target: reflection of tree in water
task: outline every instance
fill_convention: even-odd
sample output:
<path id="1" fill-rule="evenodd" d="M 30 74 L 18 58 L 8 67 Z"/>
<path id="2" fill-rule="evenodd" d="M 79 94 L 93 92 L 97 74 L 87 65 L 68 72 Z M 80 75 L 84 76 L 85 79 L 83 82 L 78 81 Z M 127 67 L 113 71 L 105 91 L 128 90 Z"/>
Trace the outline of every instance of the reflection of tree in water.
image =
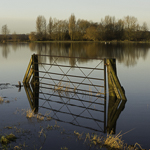
<path id="1" fill-rule="evenodd" d="M 117 62 L 123 63 L 127 66 L 133 66 L 137 64 L 137 60 L 142 57 L 145 61 L 147 55 L 150 48 L 150 44 L 146 43 L 113 43 L 107 44 L 96 42 L 92 42 L 72 43 L 61 43 L 57 42 L 53 43 L 28 43 L 30 44 L 24 43 L 15 43 L 11 44 L 9 43 L 1 44 L 0 46 L 2 49 L 2 54 L 6 59 L 10 51 L 9 50 L 8 46 L 12 46 L 14 51 L 16 51 L 20 48 L 17 47 L 29 47 L 31 51 L 35 51 L 35 53 L 42 55 L 68 56 L 75 57 L 81 57 L 88 58 L 92 57 L 115 58 L 119 61 Z M 47 58 L 43 56 L 44 57 L 40 57 L 40 61 L 43 62 L 49 61 L 50 62 L 54 61 L 54 57 Z M 66 58 L 61 57 L 56 61 L 64 63 L 68 63 L 68 59 Z M 91 61 L 89 58 L 89 60 L 83 59 L 81 59 L 77 62 L 81 63 L 85 63 Z M 70 58 L 69 63 L 73 66 L 75 65 L 75 61 L 74 58 Z"/>
<path id="2" fill-rule="evenodd" d="M 6 43 L 2 45 L 2 54 L 4 58 L 7 58 L 9 51 L 10 53 L 9 46 L 6 44 L 8 43 Z"/>
<path id="3" fill-rule="evenodd" d="M 144 59 L 145 59 L 147 55 L 150 48 L 150 44 L 140 44 L 123 43 L 119 44 L 115 43 L 106 45 L 103 43 L 88 43 L 84 42 L 86 43 L 55 43 L 41 44 L 37 44 L 38 54 L 44 54 L 54 56 L 67 56 L 72 57 L 69 59 L 69 63 L 73 66 L 75 65 L 75 60 L 73 57 L 80 57 L 89 58 L 93 57 L 98 58 L 96 57 L 111 58 L 115 58 L 119 61 L 117 62 L 123 63 L 127 66 L 132 66 L 136 65 L 138 59 L 141 57 Z M 58 62 L 68 63 L 68 59 L 66 58 L 61 57 L 58 60 Z M 83 63 L 92 60 L 81 59 L 80 58 L 79 63 Z M 51 58 L 50 56 L 49 61 L 52 62 L 53 60 L 52 56 Z M 41 60 L 46 62 L 46 59 L 42 58 L 43 59 Z"/>
<path id="4" fill-rule="evenodd" d="M 33 42 L 29 43 L 29 47 L 31 51 L 35 51 L 36 49 L 36 43 L 31 43 Z"/>
<path id="5" fill-rule="evenodd" d="M 18 47 L 17 43 L 12 43 L 12 47 L 14 51 L 16 51 Z"/>
<path id="6" fill-rule="evenodd" d="M 139 58 L 141 57 L 145 60 L 149 50 L 149 44 L 124 44 L 124 47 L 122 47 L 123 51 L 122 55 L 119 55 L 122 57 L 117 57 L 118 61 L 122 63 L 123 61 L 126 66 L 132 66 L 136 65 Z"/>
<path id="7" fill-rule="evenodd" d="M 4 44 L 0 44 L 0 51 L 2 48 L 2 56 L 5 58 L 7 58 L 9 53 L 10 53 L 10 49 L 15 51 L 20 50 L 21 47 L 27 47 L 28 49 L 29 45 L 26 43 L 2 43 Z"/>

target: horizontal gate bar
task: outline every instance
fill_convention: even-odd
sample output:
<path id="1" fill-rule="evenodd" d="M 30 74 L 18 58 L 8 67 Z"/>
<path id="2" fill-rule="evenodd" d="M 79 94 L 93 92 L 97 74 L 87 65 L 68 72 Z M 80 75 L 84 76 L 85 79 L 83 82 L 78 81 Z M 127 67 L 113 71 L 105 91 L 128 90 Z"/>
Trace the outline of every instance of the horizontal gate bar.
<path id="1" fill-rule="evenodd" d="M 38 71 L 40 73 L 51 74 L 58 75 L 65 76 L 69 77 L 67 76 L 72 77 L 83 78 L 95 80 L 99 80 L 104 81 L 104 79 L 95 78 L 82 76 L 69 75 L 65 74 L 57 73 L 50 72 Z M 36 70 L 35 72 L 37 72 Z"/>
<path id="2" fill-rule="evenodd" d="M 76 89 L 76 91 L 69 91 L 63 90 L 63 89 L 60 91 L 66 92 L 79 94 L 87 96 L 89 96 L 89 95 L 93 97 L 96 97 L 105 98 L 100 95 L 105 95 L 105 93 L 96 92 L 94 91 L 90 91 L 90 93 L 99 95 L 99 96 L 88 94 L 83 93 L 79 92 L 76 92 L 79 91 L 83 91 L 89 93 L 89 91 L 88 90 Z M 40 88 L 49 89 L 58 91 L 56 90 L 58 89 L 51 88 L 40 86 Z M 47 85 L 56 86 L 53 84 L 49 84 L 41 82 L 39 83 L 42 84 Z M 68 89 L 74 90 L 74 88 L 70 88 Z M 66 88 L 65 86 L 64 88 Z"/>
<path id="3" fill-rule="evenodd" d="M 82 118 L 92 120 L 103 123 L 105 122 L 94 118 L 87 117 L 75 114 L 62 111 L 50 108 L 49 108 L 42 106 L 38 106 L 41 108 L 47 109 L 46 108 L 50 110 L 55 111 L 60 113 L 72 115 L 73 116 Z"/>
<path id="4" fill-rule="evenodd" d="M 86 126 L 80 125 L 78 123 L 78 125 L 72 122 L 61 120 L 57 118 L 55 118 L 52 116 L 51 118 L 57 121 L 71 124 L 75 126 L 76 126 L 88 129 L 93 130 L 93 131 L 104 132 L 103 130 L 94 129 L 94 128 Z M 47 116 L 39 114 L 41 115 L 39 116 L 47 117 Z M 44 108 L 47 109 L 49 108 Z"/>
<path id="5" fill-rule="evenodd" d="M 70 82 L 71 83 L 72 83 L 80 85 L 87 85 L 96 87 L 100 87 L 104 88 L 104 86 L 94 85 L 96 84 L 90 84 L 82 83 L 82 84 L 79 82 Z M 59 79 L 56 79 L 52 78 L 54 79 L 45 77 L 36 76 L 34 77 L 38 77 L 42 79 L 47 79 L 57 81 L 61 82 L 60 81 Z M 67 83 L 70 81 L 65 80 L 61 80 L 62 83 L 63 82 L 67 82 Z"/>
<path id="6" fill-rule="evenodd" d="M 71 106 L 84 109 L 96 111 L 100 112 L 104 112 L 104 111 L 93 108 L 89 108 L 78 105 L 66 103 L 59 101 L 54 101 L 52 100 L 39 97 L 40 100 L 50 101 L 50 102 L 62 104 L 69 106 Z M 71 100 L 72 100 L 72 99 L 71 98 Z"/>
<path id="7" fill-rule="evenodd" d="M 91 103 L 99 105 L 105 105 L 102 103 L 92 102 L 88 101 L 75 98 L 69 98 L 72 100 L 76 100 L 82 102 Z M 51 95 L 49 96 L 61 97 L 59 96 L 55 94 L 51 94 L 47 93 L 39 92 L 40 94 Z M 67 96 L 60 96 L 64 98 L 68 98 L 69 99 Z M 105 101 L 105 100 L 104 99 L 104 101 Z"/>
<path id="8" fill-rule="evenodd" d="M 104 60 L 104 58 L 99 58 L 93 57 L 89 58 L 83 57 L 76 57 L 64 56 L 50 55 L 43 55 L 37 54 L 35 55 L 40 56 L 53 57 L 58 57 L 62 58 L 60 57 L 65 58 L 71 58 L 84 59 L 91 59 L 100 60 Z"/>
<path id="9" fill-rule="evenodd" d="M 98 70 L 105 70 L 100 68 L 96 68 L 84 67 L 72 66 L 62 65 L 58 65 L 54 64 L 42 63 L 39 62 L 38 64 L 47 65 L 57 66 L 64 67 L 68 67 L 75 68 L 88 69 L 93 70 L 91 69 Z"/>

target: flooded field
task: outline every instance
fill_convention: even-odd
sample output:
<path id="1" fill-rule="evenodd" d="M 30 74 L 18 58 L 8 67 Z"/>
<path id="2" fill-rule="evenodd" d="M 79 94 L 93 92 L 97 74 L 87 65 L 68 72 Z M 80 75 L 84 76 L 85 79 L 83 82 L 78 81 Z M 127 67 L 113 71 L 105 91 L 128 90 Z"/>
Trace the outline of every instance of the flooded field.
<path id="1" fill-rule="evenodd" d="M 116 134 L 121 132 L 123 141 L 129 145 L 140 144 L 142 148 L 149 149 L 150 147 L 149 141 L 150 137 L 150 120 L 149 116 L 150 112 L 150 71 L 149 67 L 150 61 L 150 44 L 120 44 L 88 43 L 38 43 L 0 44 L 0 51 L 0 101 L 0 135 L 8 135 L 12 132 L 16 137 L 15 141 L 7 145 L 1 145 L 9 148 L 34 149 L 69 149 L 73 150 L 80 149 L 94 149 L 101 148 L 101 144 L 92 142 L 86 139 L 89 135 L 91 139 L 96 135 L 105 137 L 112 131 Z M 109 97 L 108 74 L 107 59 L 112 59 L 116 62 L 114 71 L 124 93 L 126 100 Z M 39 64 L 38 65 L 39 74 L 38 79 L 39 84 L 35 88 L 32 83 L 32 76 L 29 80 L 29 85 L 25 84 L 20 87 L 18 85 L 18 81 L 22 82 L 24 78 L 28 65 L 33 54 L 37 54 Z"/>

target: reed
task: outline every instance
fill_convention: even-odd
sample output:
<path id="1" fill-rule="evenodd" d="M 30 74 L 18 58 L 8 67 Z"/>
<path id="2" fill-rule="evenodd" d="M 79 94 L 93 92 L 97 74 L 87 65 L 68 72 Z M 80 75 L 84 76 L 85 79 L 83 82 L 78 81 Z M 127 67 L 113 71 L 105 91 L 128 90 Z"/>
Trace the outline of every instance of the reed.
<path id="1" fill-rule="evenodd" d="M 27 109 L 26 112 L 26 116 L 27 118 L 31 118 L 35 117 L 34 113 L 35 112 L 29 109 Z"/>
<path id="2" fill-rule="evenodd" d="M 91 147 L 92 145 L 102 148 L 102 147 L 105 148 L 103 147 L 110 149 L 114 149 L 123 150 L 121 149 L 128 150 L 135 150 L 140 149 L 138 150 L 143 150 L 141 146 L 139 145 L 141 144 L 135 143 L 135 145 L 128 145 L 125 143 L 124 142 L 122 139 L 122 135 L 126 134 L 127 132 L 123 134 L 121 134 L 121 132 L 117 134 L 113 134 L 113 133 L 112 131 L 109 135 L 108 133 L 106 137 L 105 137 L 95 134 L 89 135 L 91 134 L 87 133 L 85 138 L 84 143 L 86 142 L 90 144 Z M 78 138 L 78 139 L 82 140 L 81 139 L 83 133 L 79 134 L 81 133 L 74 131 L 74 133 Z"/>
<path id="3" fill-rule="evenodd" d="M 4 145 L 6 145 L 12 141 L 15 141 L 16 140 L 16 136 L 14 134 L 10 133 L 10 134 L 5 136 L 1 136 L 0 143 Z"/>
<path id="4" fill-rule="evenodd" d="M 105 140 L 104 141 L 104 145 L 112 148 L 119 149 L 123 149 L 124 145 L 124 143 L 121 138 L 122 138 L 121 132 L 116 135 L 113 135 L 113 132 L 109 133 L 111 134 L 107 134 L 107 136 Z"/>
<path id="5" fill-rule="evenodd" d="M 0 104 L 4 102 L 4 101 L 2 97 L 0 97 Z"/>
<path id="6" fill-rule="evenodd" d="M 42 114 L 37 114 L 36 118 L 37 116 L 37 120 L 43 121 L 44 120 L 44 116 L 40 115 Z"/>

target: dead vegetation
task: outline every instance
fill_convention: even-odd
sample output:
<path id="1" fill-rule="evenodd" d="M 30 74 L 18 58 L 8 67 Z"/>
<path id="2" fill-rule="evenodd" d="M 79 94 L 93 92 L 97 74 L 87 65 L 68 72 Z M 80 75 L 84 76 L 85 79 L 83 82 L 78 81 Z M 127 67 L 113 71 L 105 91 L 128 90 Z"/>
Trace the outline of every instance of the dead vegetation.
<path id="1" fill-rule="evenodd" d="M 94 134 L 90 135 L 89 133 L 85 134 L 85 137 L 83 137 L 83 133 L 79 134 L 81 133 L 74 131 L 74 133 L 78 138 L 78 140 L 84 140 L 84 143 L 87 143 L 91 146 L 89 147 L 95 146 L 99 149 L 100 148 L 105 147 L 109 149 L 126 150 L 143 150 L 141 146 L 139 145 L 141 144 L 135 143 L 135 144 L 131 146 L 132 145 L 128 145 L 122 140 L 122 136 L 121 132 L 117 134 L 113 134 L 112 132 L 105 137 L 100 135 Z M 124 134 L 126 134 L 125 132 Z"/>

